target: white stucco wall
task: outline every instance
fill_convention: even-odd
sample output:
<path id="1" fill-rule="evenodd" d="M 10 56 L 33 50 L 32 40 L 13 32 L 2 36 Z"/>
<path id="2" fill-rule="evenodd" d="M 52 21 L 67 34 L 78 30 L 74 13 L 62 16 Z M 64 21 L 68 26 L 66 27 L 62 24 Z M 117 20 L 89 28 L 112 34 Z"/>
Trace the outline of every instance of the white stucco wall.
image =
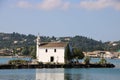
<path id="1" fill-rule="evenodd" d="M 64 56 L 65 51 L 64 47 L 56 47 L 50 48 L 43 48 L 39 47 L 37 55 L 39 56 L 37 58 L 39 62 L 41 62 L 46 63 L 51 62 L 51 57 L 54 57 L 54 59 L 53 63 L 65 63 Z M 54 52 L 54 49 L 56 49 L 56 52 Z M 46 53 L 46 49 L 47 49 L 47 51 Z"/>

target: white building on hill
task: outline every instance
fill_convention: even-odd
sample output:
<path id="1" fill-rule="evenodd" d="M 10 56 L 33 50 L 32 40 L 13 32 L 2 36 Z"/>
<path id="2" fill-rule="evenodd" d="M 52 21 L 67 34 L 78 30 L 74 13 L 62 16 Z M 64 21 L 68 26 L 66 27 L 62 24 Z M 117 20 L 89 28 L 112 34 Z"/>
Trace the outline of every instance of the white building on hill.
<path id="1" fill-rule="evenodd" d="M 37 48 L 36 55 L 38 62 L 49 63 L 59 63 L 64 64 L 69 61 L 69 56 L 71 53 L 71 49 L 68 43 L 60 42 L 51 42 L 43 43 L 40 41 L 40 37 L 38 35 L 37 40 Z"/>

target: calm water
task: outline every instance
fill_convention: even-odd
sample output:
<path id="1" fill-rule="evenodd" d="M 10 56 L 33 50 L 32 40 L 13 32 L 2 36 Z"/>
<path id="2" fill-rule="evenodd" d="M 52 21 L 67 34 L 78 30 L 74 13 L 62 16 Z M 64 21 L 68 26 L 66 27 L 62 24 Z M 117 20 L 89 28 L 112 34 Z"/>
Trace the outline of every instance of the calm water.
<path id="1" fill-rule="evenodd" d="M 120 60 L 118 59 L 109 59 L 108 62 L 111 62 L 115 64 L 116 65 L 118 65 L 114 68 L 81 68 L 75 69 L 76 68 L 69 69 L 59 68 L 49 69 L 51 68 L 47 69 L 43 68 L 44 69 L 6 69 L 0 70 L 0 80 L 120 80 Z M 90 61 L 96 62 L 97 60 L 98 59 L 94 59 Z"/>
<path id="2" fill-rule="evenodd" d="M 30 61 L 32 59 L 30 58 L 26 58 L 28 57 L 24 58 L 0 58 L 0 64 L 4 64 L 8 63 L 9 60 L 14 60 L 18 59 Z"/>

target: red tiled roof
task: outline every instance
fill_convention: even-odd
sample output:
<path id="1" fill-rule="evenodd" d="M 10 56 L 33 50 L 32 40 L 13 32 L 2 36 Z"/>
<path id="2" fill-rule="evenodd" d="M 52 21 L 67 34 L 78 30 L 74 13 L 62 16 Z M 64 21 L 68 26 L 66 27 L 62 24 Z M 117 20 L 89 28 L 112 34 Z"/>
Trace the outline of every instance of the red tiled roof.
<path id="1" fill-rule="evenodd" d="M 41 47 L 66 47 L 68 43 L 62 42 L 49 42 L 47 43 L 42 43 L 38 46 Z"/>

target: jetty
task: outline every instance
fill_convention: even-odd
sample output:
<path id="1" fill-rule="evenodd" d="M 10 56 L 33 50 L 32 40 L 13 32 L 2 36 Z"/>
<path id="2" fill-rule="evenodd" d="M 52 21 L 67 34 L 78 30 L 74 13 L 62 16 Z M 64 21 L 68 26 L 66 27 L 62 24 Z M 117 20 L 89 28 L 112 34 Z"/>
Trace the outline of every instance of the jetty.
<path id="1" fill-rule="evenodd" d="M 42 68 L 113 68 L 116 66 L 113 64 L 86 64 L 81 63 L 77 64 L 2 64 L 0 65 L 0 69 L 29 69 Z"/>

